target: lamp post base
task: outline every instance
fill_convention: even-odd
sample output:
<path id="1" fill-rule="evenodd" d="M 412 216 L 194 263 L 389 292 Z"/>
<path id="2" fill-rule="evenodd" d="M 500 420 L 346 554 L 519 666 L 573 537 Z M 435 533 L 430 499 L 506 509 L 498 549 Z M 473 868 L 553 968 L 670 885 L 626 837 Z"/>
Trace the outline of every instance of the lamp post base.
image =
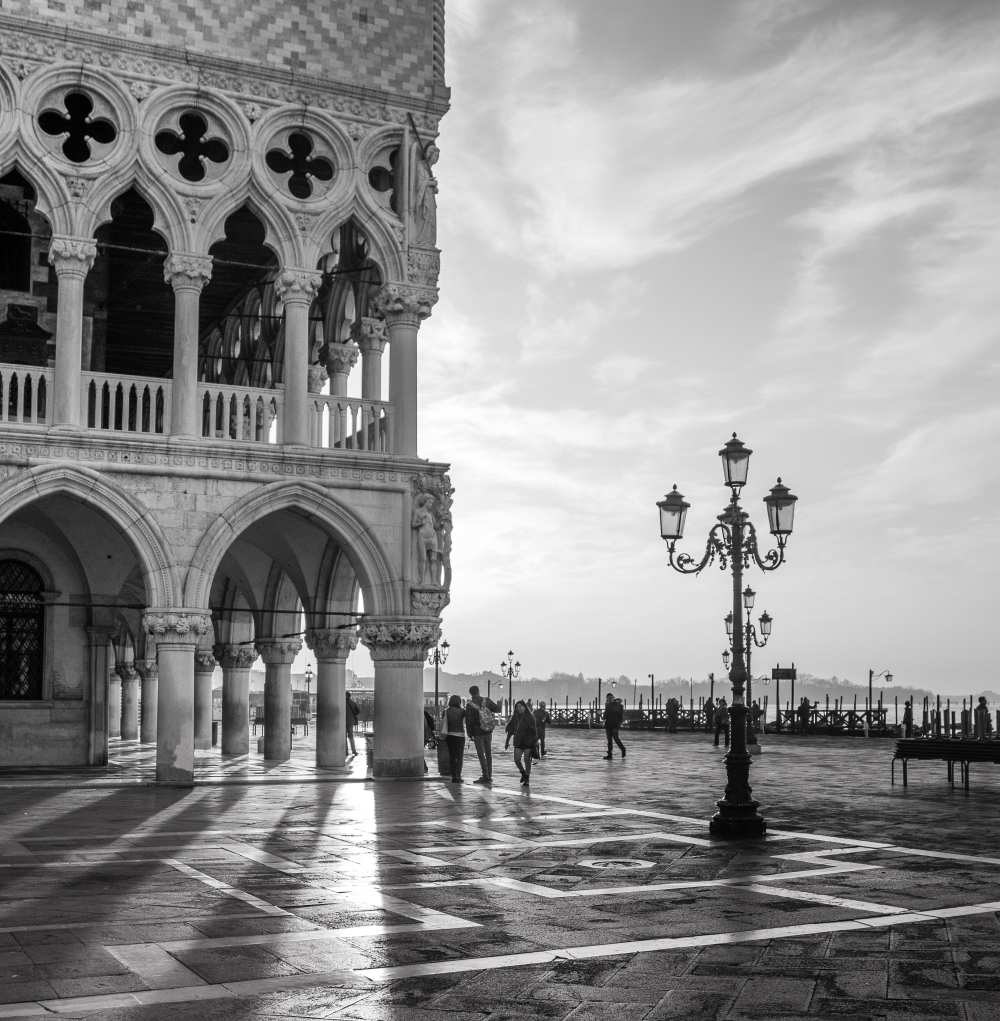
<path id="1" fill-rule="evenodd" d="M 764 837 L 766 830 L 766 820 L 757 813 L 758 803 L 754 801 L 737 805 L 724 800 L 717 802 L 720 811 L 710 821 L 710 835 L 728 839 L 747 839 Z"/>

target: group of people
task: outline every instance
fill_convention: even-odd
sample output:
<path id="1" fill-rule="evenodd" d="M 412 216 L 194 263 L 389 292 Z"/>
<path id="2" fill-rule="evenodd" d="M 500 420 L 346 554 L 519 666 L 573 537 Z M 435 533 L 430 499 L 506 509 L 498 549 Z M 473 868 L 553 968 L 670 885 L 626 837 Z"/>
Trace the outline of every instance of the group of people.
<path id="1" fill-rule="evenodd" d="M 469 697 L 464 706 L 459 695 L 451 694 L 442 722 L 441 732 L 447 745 L 452 783 L 461 783 L 466 738 L 473 740 L 482 774 L 473 784 L 490 785 L 493 781 L 492 741 L 501 706 L 491 699 L 482 696 L 478 687 L 474 685 L 469 688 Z M 505 751 L 514 746 L 514 761 L 520 773 L 522 786 L 529 787 L 532 762 L 546 756 L 545 737 L 550 715 L 543 704 L 532 707 L 530 701 L 518 700 L 505 727 Z"/>

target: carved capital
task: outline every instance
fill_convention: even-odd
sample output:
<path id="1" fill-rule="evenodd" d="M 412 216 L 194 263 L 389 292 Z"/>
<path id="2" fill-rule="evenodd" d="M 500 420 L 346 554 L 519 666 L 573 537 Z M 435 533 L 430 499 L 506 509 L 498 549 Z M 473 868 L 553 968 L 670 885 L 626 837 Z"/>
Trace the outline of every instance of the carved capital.
<path id="1" fill-rule="evenodd" d="M 200 648 L 195 652 L 195 669 L 197 673 L 210 673 L 214 671 L 217 664 L 216 658 L 212 650 Z"/>
<path id="2" fill-rule="evenodd" d="M 253 645 L 239 644 L 232 645 L 218 644 L 213 647 L 214 658 L 219 661 L 224 670 L 248 670 L 253 664 L 257 657 L 257 652 Z"/>
<path id="3" fill-rule="evenodd" d="M 290 639 L 276 639 L 270 640 L 266 639 L 256 642 L 256 650 L 267 665 L 274 665 L 291 664 L 302 647 L 302 641 L 299 637 Z"/>
<path id="4" fill-rule="evenodd" d="M 367 620 L 358 627 L 361 640 L 368 648 L 373 661 L 422 661 L 430 648 L 441 641 L 440 621 L 434 620 L 417 620 L 409 618 L 395 618 L 397 619 Z"/>
<path id="5" fill-rule="evenodd" d="M 139 675 L 133 663 L 122 663 L 115 666 L 115 672 L 123 683 L 136 680 Z"/>
<path id="6" fill-rule="evenodd" d="M 143 618 L 143 629 L 163 643 L 179 641 L 196 644 L 199 638 L 208 632 L 211 625 L 211 618 L 209 613 L 196 610 L 180 609 L 166 609 L 146 612 Z"/>
<path id="7" fill-rule="evenodd" d="M 366 355 L 371 353 L 382 354 L 388 339 L 387 334 L 387 325 L 384 319 L 373 317 L 362 317 L 356 328 L 356 340 L 361 351 Z"/>
<path id="8" fill-rule="evenodd" d="M 328 377 L 327 369 L 323 365 L 317 364 L 313 364 L 308 367 L 308 392 L 316 394 L 320 393 L 325 382 Z"/>
<path id="9" fill-rule="evenodd" d="M 426 588 L 412 587 L 410 591 L 411 612 L 416 616 L 434 617 L 439 616 L 441 612 L 450 602 L 450 595 L 448 591 L 440 587 Z"/>
<path id="10" fill-rule="evenodd" d="M 140 677 L 145 682 L 158 681 L 158 665 L 156 659 L 148 659 L 146 660 L 137 660 L 134 665 Z"/>
<path id="11" fill-rule="evenodd" d="M 312 629 L 306 632 L 306 644 L 314 653 L 318 661 L 343 660 L 358 646 L 358 636 L 353 630 L 337 629 Z"/>
<path id="12" fill-rule="evenodd" d="M 169 254 L 164 264 L 164 279 L 175 291 L 185 289 L 201 291 L 212 278 L 212 256 L 181 252 Z"/>
<path id="13" fill-rule="evenodd" d="M 318 272 L 302 269 L 286 269 L 281 272 L 275 281 L 275 292 L 279 299 L 286 304 L 302 303 L 307 304 L 311 303 L 321 285 L 322 277 Z"/>
<path id="14" fill-rule="evenodd" d="M 327 366 L 330 374 L 348 374 L 358 360 L 360 352 L 358 345 L 352 342 L 340 344 L 330 344 L 327 348 Z"/>
<path id="15" fill-rule="evenodd" d="M 84 278 L 91 268 L 96 256 L 97 246 L 93 238 L 78 238 L 58 235 L 51 238 L 48 256 L 48 260 L 59 278 L 75 276 Z"/>
<path id="16" fill-rule="evenodd" d="M 389 325 L 402 324 L 418 325 L 420 321 L 430 316 L 432 308 L 438 297 L 436 289 L 416 287 L 405 284 L 390 283 L 385 285 L 375 296 L 374 305 L 376 309 Z"/>

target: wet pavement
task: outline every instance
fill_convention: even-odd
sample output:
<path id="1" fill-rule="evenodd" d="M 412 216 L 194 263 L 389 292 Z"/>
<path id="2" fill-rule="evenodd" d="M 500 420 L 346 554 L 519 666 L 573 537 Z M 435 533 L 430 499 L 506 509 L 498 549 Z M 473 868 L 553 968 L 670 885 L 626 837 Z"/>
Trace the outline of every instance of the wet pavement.
<path id="1" fill-rule="evenodd" d="M 312 768 L 308 740 L 296 740 L 294 760 L 276 768 L 253 756 L 237 761 L 199 752 L 197 787 L 185 790 L 150 786 L 150 749 L 116 744 L 108 772 L 0 775 L 0 1016 L 126 1019 L 346 1018 L 357 1019 L 586 1019 L 819 1018 L 1000 1020 L 1000 769 L 974 765 L 970 793 L 949 787 L 943 763 L 912 763 L 909 788 L 890 785 L 891 740 L 768 737 L 751 777 L 770 829 L 764 840 L 738 843 L 710 839 L 707 824 L 725 783 L 721 751 L 701 735 L 625 734 L 629 755 L 606 762 L 601 731 L 556 731 L 525 790 L 509 757 L 497 749 L 493 788 L 475 785 L 475 754 L 466 756 L 466 784 L 427 781 L 366 781 L 363 753 L 343 773 Z"/>

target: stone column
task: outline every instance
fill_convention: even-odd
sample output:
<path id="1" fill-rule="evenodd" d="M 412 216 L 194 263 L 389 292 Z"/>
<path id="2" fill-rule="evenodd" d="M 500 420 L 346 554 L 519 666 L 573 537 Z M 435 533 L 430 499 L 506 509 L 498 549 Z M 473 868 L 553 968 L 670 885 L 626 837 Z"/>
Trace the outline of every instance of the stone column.
<path id="1" fill-rule="evenodd" d="M 194 779 L 194 652 L 200 638 L 209 631 L 210 615 L 207 611 L 192 609 L 149 610 L 144 617 L 144 629 L 155 637 L 159 680 L 157 716 L 157 759 L 156 776 L 158 782 L 190 786 Z"/>
<path id="2" fill-rule="evenodd" d="M 338 629 L 307 631 L 306 642 L 317 658 L 316 688 L 317 696 L 316 733 L 316 766 L 325 768 L 344 766 L 346 749 L 346 659 L 359 640 L 354 632 Z"/>
<path id="3" fill-rule="evenodd" d="M 195 653 L 194 668 L 194 748 L 201 750 L 211 748 L 212 744 L 211 740 L 213 707 L 213 678 L 217 663 L 212 650 L 205 648 L 198 648 Z"/>
<path id="4" fill-rule="evenodd" d="M 116 671 L 116 667 L 112 667 L 107 671 L 108 697 L 108 736 L 112 738 L 121 738 L 122 687 L 121 680 Z"/>
<path id="5" fill-rule="evenodd" d="M 108 650 L 110 629 L 105 627 L 89 627 L 87 631 L 89 640 L 90 694 L 90 741 L 88 753 L 88 764 L 96 766 L 106 765 L 108 760 L 108 745 L 110 714 L 108 698 L 109 692 L 109 673 Z"/>
<path id="6" fill-rule="evenodd" d="M 282 423 L 282 442 L 286 445 L 308 445 L 310 434 L 308 418 L 308 404 L 309 310 L 322 279 L 319 273 L 302 269 L 285 269 L 275 281 L 275 292 L 284 305 L 284 403 Z"/>
<path id="7" fill-rule="evenodd" d="M 327 350 L 327 369 L 330 379 L 330 396 L 346 397 L 349 377 L 351 370 L 356 364 L 360 353 L 358 345 L 350 341 L 346 343 L 330 344 Z"/>
<path id="8" fill-rule="evenodd" d="M 222 728 L 221 747 L 223 755 L 248 755 L 250 748 L 249 713 L 250 671 L 257 654 L 251 645 L 219 645 L 215 646 L 214 653 L 223 668 L 222 707 Z"/>
<path id="9" fill-rule="evenodd" d="M 389 399 L 392 405 L 393 437 L 392 453 L 410 457 L 417 457 L 417 338 L 420 321 L 430 315 L 430 308 L 436 296 L 435 292 L 405 285 L 389 284 L 378 293 L 375 304 L 387 323 L 390 351 Z"/>
<path id="10" fill-rule="evenodd" d="M 382 376 L 381 365 L 382 356 L 387 340 L 386 324 L 384 320 L 373 317 L 362 317 L 357 339 L 362 361 L 362 396 L 364 400 L 381 401 L 381 380 Z"/>
<path id="11" fill-rule="evenodd" d="M 144 743 L 154 743 L 157 738 L 158 673 L 156 658 L 135 661 L 135 667 L 141 679 L 141 708 L 140 741 Z M 147 646 L 147 656 L 150 651 Z"/>
<path id="12" fill-rule="evenodd" d="M 132 663 L 125 663 L 116 665 L 116 672 L 121 682 L 120 735 L 122 740 L 137 740 L 139 736 L 138 717 L 138 673 Z"/>
<path id="13" fill-rule="evenodd" d="M 201 436 L 201 417 L 198 403 L 199 337 L 199 314 L 200 292 L 211 278 L 212 260 L 210 256 L 191 253 L 171 253 L 164 263 L 164 279 L 172 286 L 175 295 L 171 417 L 171 436 L 194 437 Z"/>
<path id="14" fill-rule="evenodd" d="M 263 639 L 256 643 L 257 652 L 264 661 L 266 670 L 264 700 L 265 713 L 264 756 L 266 760 L 285 761 L 291 757 L 291 710 L 292 704 L 291 681 L 291 666 L 302 645 L 301 638 L 290 639 Z"/>
<path id="15" fill-rule="evenodd" d="M 404 618 L 388 619 L 366 618 L 360 629 L 360 638 L 369 649 L 375 667 L 374 698 L 375 708 L 373 777 L 422 777 L 424 766 L 423 681 L 424 662 L 428 649 L 441 640 L 440 622 L 436 619 Z"/>
<path id="16" fill-rule="evenodd" d="M 81 427 L 82 417 L 81 385 L 84 282 L 96 256 L 96 243 L 93 238 L 81 238 L 54 236 L 51 241 L 48 256 L 49 263 L 55 270 L 58 280 L 56 342 L 51 421 L 56 428 L 75 429 Z"/>

